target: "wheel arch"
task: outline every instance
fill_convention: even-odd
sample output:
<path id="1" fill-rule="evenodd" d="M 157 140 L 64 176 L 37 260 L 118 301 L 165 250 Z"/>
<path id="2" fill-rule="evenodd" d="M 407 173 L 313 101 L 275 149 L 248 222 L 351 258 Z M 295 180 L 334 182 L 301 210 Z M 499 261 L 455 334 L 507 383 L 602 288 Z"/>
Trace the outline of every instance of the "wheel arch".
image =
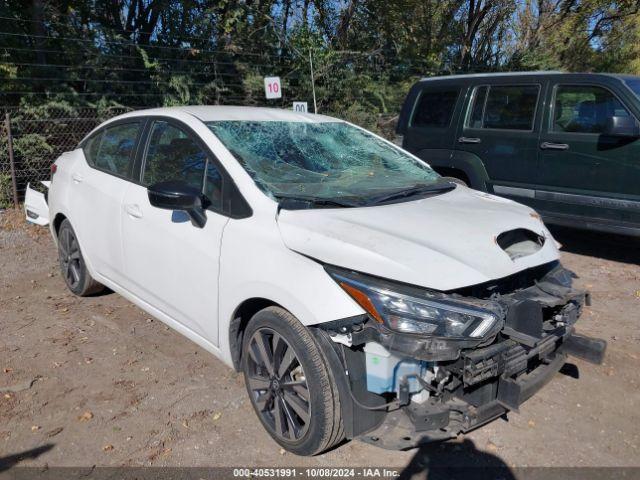
<path id="1" fill-rule="evenodd" d="M 62 213 L 57 213 L 54 218 L 52 224 L 56 239 L 58 235 L 60 227 L 62 223 L 66 218 L 67 220 L 67 216 Z"/>
<path id="2" fill-rule="evenodd" d="M 288 311 L 285 307 L 270 299 L 259 297 L 253 297 L 245 300 L 235 309 L 230 322 L 228 331 L 229 339 L 229 347 L 233 366 L 236 371 L 240 371 L 240 367 L 242 359 L 242 345 L 244 337 L 244 333 L 249 322 L 254 315 L 264 309 L 273 306 L 279 307 Z"/>
<path id="3" fill-rule="evenodd" d="M 433 155 L 433 151 L 424 150 L 417 153 L 417 156 L 425 160 L 437 172 L 451 176 L 454 171 L 462 172 L 468 180 L 468 183 L 471 188 L 487 192 L 488 188 L 487 184 L 489 177 L 481 158 L 472 153 L 458 150 L 454 151 L 449 155 Z"/>

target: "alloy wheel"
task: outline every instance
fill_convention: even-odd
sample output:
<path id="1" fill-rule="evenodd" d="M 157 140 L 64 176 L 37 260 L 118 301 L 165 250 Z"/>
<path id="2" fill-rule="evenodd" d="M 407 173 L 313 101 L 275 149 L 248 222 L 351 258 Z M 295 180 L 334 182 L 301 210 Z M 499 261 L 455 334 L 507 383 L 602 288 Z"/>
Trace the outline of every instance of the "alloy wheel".
<path id="1" fill-rule="evenodd" d="M 73 290 L 79 285 L 81 278 L 81 258 L 80 249 L 76 238 L 72 230 L 68 228 L 62 228 L 58 244 L 59 250 L 59 256 L 62 273 L 69 287 Z"/>
<path id="2" fill-rule="evenodd" d="M 309 427 L 311 416 L 311 406 L 307 382 L 303 369 L 295 352 L 291 346 L 280 334 L 269 328 L 261 328 L 255 331 L 249 342 L 248 375 L 248 382 L 252 401 L 264 422 L 274 435 L 286 442 L 295 442 L 305 435 Z"/>

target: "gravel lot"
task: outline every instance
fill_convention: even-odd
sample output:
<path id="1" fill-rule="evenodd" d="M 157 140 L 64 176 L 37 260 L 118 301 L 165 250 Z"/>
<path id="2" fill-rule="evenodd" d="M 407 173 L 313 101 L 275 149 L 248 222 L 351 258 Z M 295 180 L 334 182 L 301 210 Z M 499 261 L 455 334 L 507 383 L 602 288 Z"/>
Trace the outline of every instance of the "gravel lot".
<path id="1" fill-rule="evenodd" d="M 609 341 L 605 364 L 598 367 L 573 359 L 554 380 L 522 407 L 520 414 L 513 413 L 457 440 L 406 452 L 387 451 L 353 440 L 319 456 L 305 459 L 282 451 L 268 436 L 256 418 L 245 393 L 242 377 L 188 340 L 156 321 L 116 294 L 79 299 L 68 292 L 58 272 L 55 250 L 45 228 L 24 225 L 21 219 L 7 212 L 0 214 L 0 458 L 25 465 L 74 466 L 108 465 L 115 466 L 391 466 L 418 471 L 425 465 L 455 465 L 562 466 L 640 466 L 640 373 L 640 242 L 633 239 L 565 230 L 553 230 L 563 246 L 563 262 L 580 276 L 579 283 L 593 291 L 593 306 L 586 310 L 577 330 Z"/>

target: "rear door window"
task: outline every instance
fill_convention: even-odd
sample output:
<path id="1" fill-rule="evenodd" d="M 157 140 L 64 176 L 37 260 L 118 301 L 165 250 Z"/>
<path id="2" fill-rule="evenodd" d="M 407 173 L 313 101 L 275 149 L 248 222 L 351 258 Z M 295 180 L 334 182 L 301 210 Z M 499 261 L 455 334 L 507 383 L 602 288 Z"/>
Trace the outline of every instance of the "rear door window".
<path id="1" fill-rule="evenodd" d="M 627 117 L 632 116 L 629 112 L 613 93 L 602 87 L 583 85 L 579 86 L 559 85 L 555 91 L 553 120 L 551 130 L 555 132 L 586 133 L 600 134 L 604 132 L 610 119 L 614 116 Z"/>
<path id="2" fill-rule="evenodd" d="M 95 167 L 97 155 L 100 145 L 102 138 L 104 132 L 100 132 L 88 139 L 83 148 L 84 153 L 88 164 Z"/>
<path id="3" fill-rule="evenodd" d="M 100 134 L 87 144 L 85 152 L 88 152 L 87 160 L 93 166 L 99 169 L 118 176 L 127 178 L 131 178 L 135 153 L 135 149 L 140 129 L 140 123 L 136 122 L 132 123 L 120 124 L 107 128 Z"/>
<path id="4" fill-rule="evenodd" d="M 472 105 L 468 117 L 466 127 L 473 128 L 516 130 L 529 131 L 533 129 L 540 87 L 539 85 L 519 85 L 515 86 L 480 86 L 475 88 Z"/>
<path id="5" fill-rule="evenodd" d="M 447 90 L 442 90 L 432 91 L 426 90 L 422 92 L 415 108 L 411 125 L 414 127 L 434 127 L 445 128 L 450 125 L 459 92 L 458 88 Z"/>

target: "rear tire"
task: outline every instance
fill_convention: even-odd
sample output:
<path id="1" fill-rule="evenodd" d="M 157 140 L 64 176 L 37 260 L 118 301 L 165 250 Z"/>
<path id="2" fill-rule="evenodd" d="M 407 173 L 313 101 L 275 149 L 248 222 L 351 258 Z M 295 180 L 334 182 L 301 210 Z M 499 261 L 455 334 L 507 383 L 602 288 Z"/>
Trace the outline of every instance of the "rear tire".
<path id="1" fill-rule="evenodd" d="M 285 449 L 298 455 L 314 455 L 329 449 L 344 438 L 344 434 L 338 390 L 328 365 L 318 345 L 310 332 L 290 313 L 280 307 L 268 307 L 253 316 L 244 334 L 242 364 L 246 387 L 253 406 L 264 427 L 274 440 Z"/>
<path id="2" fill-rule="evenodd" d="M 68 288 L 75 294 L 79 296 L 87 296 L 101 292 L 105 287 L 101 284 L 92 278 L 87 268 L 75 232 L 67 218 L 61 223 L 58 233 L 58 248 L 59 262 L 62 276 Z"/>
<path id="3" fill-rule="evenodd" d="M 468 187 L 469 187 L 468 179 L 464 178 L 466 179 L 459 178 L 463 175 L 460 175 L 460 177 L 451 176 L 448 176 L 444 177 L 444 179 L 463 186 Z"/>

